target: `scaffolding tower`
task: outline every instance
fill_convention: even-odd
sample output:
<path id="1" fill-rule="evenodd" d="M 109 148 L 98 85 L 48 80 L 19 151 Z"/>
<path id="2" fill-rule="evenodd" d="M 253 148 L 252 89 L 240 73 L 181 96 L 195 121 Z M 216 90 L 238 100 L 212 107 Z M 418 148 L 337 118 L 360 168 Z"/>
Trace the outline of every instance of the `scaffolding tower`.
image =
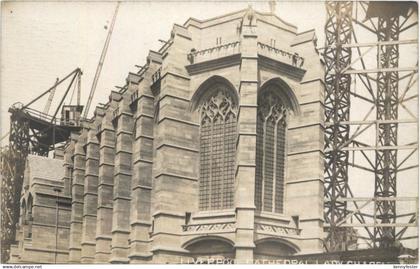
<path id="1" fill-rule="evenodd" d="M 388 248 L 398 246 L 405 240 L 417 240 L 418 206 L 418 193 L 410 197 L 397 196 L 397 182 L 401 179 L 400 173 L 410 171 L 418 172 L 418 162 L 416 154 L 418 147 L 417 125 L 418 120 L 417 103 L 418 62 L 412 62 L 406 54 L 403 58 L 400 47 L 405 46 L 417 56 L 417 39 L 401 39 L 402 34 L 413 30 L 418 22 L 416 6 L 408 2 L 376 2 L 326 1 L 327 19 L 325 26 L 325 47 L 323 53 L 325 68 L 325 173 L 324 212 L 326 237 L 325 244 L 327 251 L 342 251 L 358 248 L 361 240 L 370 248 Z M 354 190 L 361 186 L 373 185 L 370 194 L 359 195 L 364 190 Z M 413 132 L 412 141 L 406 141 L 406 136 L 399 140 L 398 135 L 401 130 L 404 135 L 408 132 Z M 402 57 L 406 66 L 401 67 L 399 61 Z M 415 229 L 407 235 L 409 228 Z M 364 111 L 362 107 L 370 108 Z"/>
<path id="2" fill-rule="evenodd" d="M 71 89 L 75 90 L 76 86 L 80 86 L 81 69 L 77 68 L 63 79 L 58 81 L 49 89 L 26 105 L 18 103 L 9 108 L 10 115 L 10 122 L 9 145 L 1 150 L 1 210 L 2 214 L 1 219 L 1 262 L 4 263 L 9 259 L 10 251 L 10 246 L 15 243 L 16 231 L 16 226 L 18 225 L 20 210 L 20 201 L 25 167 L 28 154 L 33 154 L 47 157 L 50 152 L 54 151 L 57 145 L 64 142 L 69 138 L 71 133 L 80 130 L 80 117 L 83 107 L 79 103 L 76 105 L 63 105 L 66 97 Z M 70 78 L 70 81 L 65 92 L 52 116 L 28 107 L 51 92 L 56 90 L 57 86 Z M 63 112 L 60 119 L 57 115 L 61 108 Z M 46 106 L 51 106 L 50 101 L 48 101 Z M 70 109 L 72 113 L 64 113 Z M 80 89 L 78 89 L 78 95 L 80 94 Z"/>

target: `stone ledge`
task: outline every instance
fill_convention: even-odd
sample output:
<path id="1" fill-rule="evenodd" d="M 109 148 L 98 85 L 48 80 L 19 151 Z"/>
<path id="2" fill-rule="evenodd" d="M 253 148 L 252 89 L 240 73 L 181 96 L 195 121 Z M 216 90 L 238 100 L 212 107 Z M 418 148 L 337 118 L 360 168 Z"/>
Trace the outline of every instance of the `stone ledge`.
<path id="1" fill-rule="evenodd" d="M 58 227 L 60 229 L 71 229 L 69 228 L 71 227 L 67 226 L 57 225 L 59 226 L 46 224 L 42 223 L 34 222 L 33 221 L 32 226 L 47 227 L 55 228 Z"/>
<path id="2" fill-rule="evenodd" d="M 143 158 L 137 158 L 139 159 L 134 159 L 133 161 L 133 165 L 140 163 L 154 164 L 153 163 L 153 161 L 151 160 L 147 160 Z"/>
<path id="3" fill-rule="evenodd" d="M 98 235 L 94 238 L 97 240 L 105 240 L 110 241 L 112 240 L 112 236 L 104 235 Z M 106 252 L 95 252 L 98 253 L 108 253 Z"/>
<path id="4" fill-rule="evenodd" d="M 85 171 L 85 164 L 83 167 L 75 166 L 74 165 L 73 172 L 73 173 L 77 171 L 81 171 L 82 173 L 78 176 L 83 176 Z M 85 162 L 84 160 L 83 162 Z M 76 174 L 75 176 L 77 176 Z"/>
<path id="5" fill-rule="evenodd" d="M 248 132 L 244 132 L 238 131 L 238 136 L 257 136 L 256 132 L 254 133 Z"/>
<path id="6" fill-rule="evenodd" d="M 118 195 L 113 198 L 114 203 L 116 200 L 120 200 L 131 201 L 131 198 L 130 197 L 126 197 Z"/>
<path id="7" fill-rule="evenodd" d="M 99 148 L 100 151 L 104 149 L 104 148 L 115 149 L 115 145 L 113 145 L 101 144 Z M 113 139 L 114 141 L 116 140 L 114 139 Z M 99 154 L 101 154 L 100 152 Z"/>
<path id="8" fill-rule="evenodd" d="M 94 177 L 98 177 L 99 175 L 99 173 L 95 173 L 87 172 L 85 173 L 85 177 L 89 177 L 87 176 Z M 87 170 L 89 170 L 88 168 Z M 96 168 L 95 169 L 96 171 Z"/>
<path id="9" fill-rule="evenodd" d="M 157 245 L 153 247 L 152 246 L 151 252 L 163 251 L 167 252 L 178 253 L 188 253 L 190 252 L 186 250 L 181 248 L 171 248 L 163 246 Z"/>
<path id="10" fill-rule="evenodd" d="M 114 228 L 116 229 L 112 229 L 111 233 L 113 234 L 115 233 L 130 234 L 130 231 L 128 230 L 123 229 L 119 228 Z M 121 248 L 120 246 L 119 248 Z"/>
<path id="11" fill-rule="evenodd" d="M 98 184 L 98 190 L 99 188 L 99 187 L 103 186 L 112 187 L 114 186 L 113 182 L 111 185 L 111 183 L 107 183 L 99 181 Z"/>
<path id="12" fill-rule="evenodd" d="M 115 131 L 114 127 L 112 127 L 105 125 L 101 125 L 101 130 L 95 134 L 98 134 L 96 135 L 101 134 L 105 132 L 110 132 L 115 133 Z M 109 134 L 104 134 L 104 136 L 108 135 Z"/>
<path id="13" fill-rule="evenodd" d="M 92 155 L 86 155 L 86 162 L 91 161 L 99 161 L 99 157 L 92 157 Z M 99 156 L 99 151 L 98 154 Z"/>
<path id="14" fill-rule="evenodd" d="M 84 183 L 80 183 L 75 181 L 72 181 L 74 182 L 70 185 L 73 187 L 74 186 L 84 187 Z M 81 176 L 83 179 L 75 179 L 78 181 L 82 181 L 82 182 L 84 181 L 84 175 Z"/>
<path id="15" fill-rule="evenodd" d="M 305 178 L 301 179 L 295 179 L 297 180 L 288 179 L 291 181 L 287 181 L 284 183 L 289 184 L 295 184 L 304 183 L 312 181 L 321 181 L 319 182 L 324 183 L 324 180 L 320 178 Z"/>
<path id="16" fill-rule="evenodd" d="M 102 181 L 101 178 L 103 177 L 99 177 L 98 185 L 98 189 L 99 191 L 99 187 L 104 186 L 110 187 L 114 187 L 114 183 L 107 183 Z"/>
<path id="17" fill-rule="evenodd" d="M 160 144 L 156 147 L 156 150 L 158 150 L 164 147 L 168 147 L 182 150 L 189 151 L 195 153 L 199 153 L 199 150 L 194 148 L 185 147 L 185 146 L 176 145 L 171 143 L 164 142 Z"/>
<path id="18" fill-rule="evenodd" d="M 132 173 L 130 172 L 126 172 L 118 169 L 118 166 L 121 164 L 117 164 L 115 169 L 114 170 L 114 178 L 120 176 L 120 175 L 127 176 L 131 177 L 132 175 Z M 132 170 L 131 168 L 130 170 Z"/>
<path id="19" fill-rule="evenodd" d="M 152 190 L 152 186 L 141 185 L 137 185 L 133 187 L 132 190 L 142 189 L 147 190 Z"/>
<path id="20" fill-rule="evenodd" d="M 157 175 L 153 177 L 156 178 L 156 179 L 162 176 L 166 176 L 179 178 L 192 181 L 198 181 L 198 177 L 191 177 L 183 175 L 176 174 L 172 173 L 162 172 L 164 173 L 160 173 Z"/>
<path id="21" fill-rule="evenodd" d="M 168 76 L 168 75 L 172 76 L 186 80 L 188 80 L 189 82 L 190 78 L 181 74 L 176 73 L 171 71 L 167 71 L 161 76 L 161 80 L 162 80 Z"/>
<path id="22" fill-rule="evenodd" d="M 225 217 L 233 217 L 233 219 L 236 215 L 235 210 L 233 207 L 232 209 L 226 210 L 219 210 L 207 211 L 203 211 L 193 212 L 192 217 L 192 219 L 199 219 L 197 220 L 204 219 L 212 218 Z"/>
<path id="23" fill-rule="evenodd" d="M 115 264 L 127 264 L 129 263 L 129 259 L 128 258 L 114 257 L 115 258 L 110 258 L 109 261 L 110 263 Z M 118 248 L 120 248 L 119 246 Z M 116 253 L 115 255 L 117 255 Z M 112 253 L 111 254 L 112 256 Z"/>
<path id="24" fill-rule="evenodd" d="M 100 209 L 108 209 L 112 210 L 114 208 L 111 206 L 100 205 L 96 208 L 99 210 Z"/>
<path id="25" fill-rule="evenodd" d="M 324 222 L 324 219 L 320 218 L 301 218 L 300 217 L 299 222 L 303 222 L 316 221 Z"/>
<path id="26" fill-rule="evenodd" d="M 286 155 L 289 156 L 291 156 L 303 154 L 312 153 L 318 153 L 323 154 L 323 150 L 319 149 L 314 149 L 312 150 L 303 151 L 295 152 L 290 152 Z"/>
<path id="27" fill-rule="evenodd" d="M 84 241 L 82 240 L 81 244 L 82 246 L 85 245 L 95 246 L 96 244 L 96 242 L 92 241 Z M 91 256 L 87 256 L 85 257 L 89 257 Z"/>
<path id="28" fill-rule="evenodd" d="M 185 124 L 193 126 L 200 127 L 200 124 L 190 121 L 179 119 L 168 116 L 165 116 L 161 118 L 158 122 L 159 124 L 165 120 L 171 120 L 176 122 Z"/>
<path id="29" fill-rule="evenodd" d="M 271 58 L 260 54 L 258 54 L 258 65 L 275 71 L 279 72 L 284 75 L 296 80 L 302 80 L 306 72 L 306 70 L 297 67 Z"/>
<path id="30" fill-rule="evenodd" d="M 308 105 L 313 104 L 319 103 L 319 105 L 323 108 L 324 108 L 323 106 L 323 102 L 320 100 L 311 100 L 313 101 L 308 101 L 299 103 L 300 106 Z"/>
<path id="31" fill-rule="evenodd" d="M 25 246 L 24 249 L 27 250 L 38 252 L 58 253 L 61 254 L 69 254 L 69 251 L 67 250 L 59 249 L 55 250 L 57 249 L 42 248 L 38 248 L 27 246 Z M 75 250 L 81 250 L 81 248 L 72 248 Z M 70 247 L 69 250 L 71 249 Z"/>
<path id="32" fill-rule="evenodd" d="M 139 134 L 139 135 L 135 137 L 135 141 L 133 141 L 133 143 L 140 139 L 145 139 L 154 140 L 154 137 L 152 136 L 141 134 Z"/>
<path id="33" fill-rule="evenodd" d="M 136 221 L 132 221 L 130 224 L 130 226 L 142 226 L 146 227 L 146 226 L 148 227 L 152 225 L 152 222 L 150 221 L 143 221 L 140 220 Z M 134 239 L 132 240 L 131 241 L 131 242 L 135 242 L 139 240 Z"/>
<path id="34" fill-rule="evenodd" d="M 152 215 L 152 217 L 156 217 L 161 215 L 166 216 L 170 216 L 184 219 L 185 218 L 185 214 L 181 213 L 179 213 L 171 211 L 172 212 L 165 211 L 159 210 L 161 211 L 154 212 Z"/>
<path id="35" fill-rule="evenodd" d="M 240 64 L 241 59 L 241 55 L 242 54 L 238 53 L 237 54 L 233 54 L 228 56 L 208 60 L 188 65 L 186 67 L 187 70 L 190 75 L 195 75 L 214 70 L 219 69 L 235 66 L 239 66 Z"/>
<path id="36" fill-rule="evenodd" d="M 83 213 L 82 218 L 87 217 L 92 217 L 96 218 L 98 216 L 94 214 L 90 214 L 86 213 L 88 214 L 84 214 Z"/>
<path id="37" fill-rule="evenodd" d="M 63 185 L 64 185 L 63 183 L 58 181 L 59 182 L 55 181 L 55 182 L 51 184 L 39 182 L 40 181 L 34 181 L 36 182 L 32 182 L 30 186 L 32 187 L 30 188 L 33 188 L 38 185 L 40 186 L 57 187 L 64 188 Z M 35 179 L 34 177 L 33 179 Z M 53 182 L 52 180 L 51 182 Z"/>
<path id="38" fill-rule="evenodd" d="M 322 78 L 312 78 L 314 79 L 304 80 L 306 81 L 301 81 L 300 84 L 305 84 L 315 82 L 319 82 L 324 85 L 325 85 L 325 84 Z"/>
<path id="39" fill-rule="evenodd" d="M 132 155 L 132 151 L 120 149 L 118 150 L 116 150 L 115 155 L 117 155 L 123 153 Z M 115 161 L 116 157 L 115 156 L 114 163 L 117 163 L 117 161 Z M 119 141 L 118 143 L 120 143 Z"/>
<path id="40" fill-rule="evenodd" d="M 138 120 L 142 118 L 143 117 L 147 118 L 154 119 L 154 117 L 155 116 L 151 115 L 145 113 L 141 113 L 137 115 L 135 119 L 136 120 Z"/>
<path id="41" fill-rule="evenodd" d="M 55 209 L 58 207 L 45 205 L 34 204 L 33 206 L 36 207 L 41 207 L 46 208 Z M 59 210 L 66 211 L 71 211 L 71 208 L 67 207 L 59 207 Z M 66 204 L 70 205 L 72 204 L 68 203 Z"/>
<path id="42" fill-rule="evenodd" d="M 190 99 L 183 97 L 177 96 L 170 94 L 165 93 L 165 94 L 162 95 L 159 99 L 159 101 L 163 100 L 165 98 L 173 98 L 181 101 L 188 102 L 189 104 L 190 100 Z"/>
<path id="43" fill-rule="evenodd" d="M 116 165 L 113 163 L 103 162 L 103 161 L 99 163 L 99 168 L 102 166 L 110 166 L 114 167 Z"/>
<path id="44" fill-rule="evenodd" d="M 153 253 L 149 252 L 132 252 L 132 253 L 128 255 L 128 258 L 132 259 L 133 258 L 139 257 L 140 258 L 149 258 L 153 257 Z"/>
<path id="45" fill-rule="evenodd" d="M 251 206 L 236 206 L 235 208 L 236 212 L 238 209 L 241 210 L 246 210 L 253 211 L 257 208 L 253 205 Z"/>
<path id="46" fill-rule="evenodd" d="M 118 130 L 116 132 L 116 140 L 118 140 L 120 135 L 125 135 L 123 134 L 130 136 L 132 136 L 133 132 L 122 129 Z M 117 141 L 116 141 L 117 143 L 119 142 Z"/>
<path id="47" fill-rule="evenodd" d="M 139 102 L 142 98 L 145 98 L 154 99 L 154 96 L 149 94 L 143 93 L 141 93 L 138 99 Z"/>
<path id="48" fill-rule="evenodd" d="M 256 211 L 255 215 L 255 219 L 259 218 L 262 219 L 274 220 L 283 221 L 289 223 L 292 221 L 291 216 L 289 216 L 283 213 L 276 213 L 260 211 Z"/>
<path id="49" fill-rule="evenodd" d="M 309 123 L 305 124 L 297 125 L 293 126 L 291 123 L 292 126 L 287 129 L 289 130 L 293 130 L 298 129 L 311 127 L 318 126 L 323 129 L 324 127 L 322 123 Z"/>
<path id="50" fill-rule="evenodd" d="M 87 191 L 88 192 L 84 192 L 83 197 L 87 196 L 88 195 L 97 196 L 98 195 L 97 192 L 93 192 Z"/>

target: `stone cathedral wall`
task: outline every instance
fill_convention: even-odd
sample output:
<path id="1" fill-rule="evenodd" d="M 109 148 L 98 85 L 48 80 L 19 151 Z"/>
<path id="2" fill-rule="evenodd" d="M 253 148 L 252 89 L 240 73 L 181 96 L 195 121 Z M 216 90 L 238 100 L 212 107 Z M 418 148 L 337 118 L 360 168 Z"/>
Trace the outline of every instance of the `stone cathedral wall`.
<path id="1" fill-rule="evenodd" d="M 144 68 L 136 73 L 129 73 L 124 87 L 119 91 L 111 91 L 107 104 L 97 106 L 93 118 L 84 122 L 80 133 L 74 133 L 65 147 L 62 180 L 63 196 L 69 196 L 69 224 L 67 236 L 68 246 L 60 245 L 59 249 L 66 252 L 69 263 L 177 263 L 202 257 L 222 257 L 240 262 L 263 258 L 274 259 L 288 257 L 294 254 L 322 252 L 323 226 L 323 68 L 316 50 L 316 37 L 314 31 L 298 33 L 297 28 L 268 13 L 258 13 L 251 8 L 204 21 L 190 19 L 183 25 L 174 25 L 169 41 L 158 52 L 150 51 Z M 200 117 L 197 109 L 199 100 L 217 83 L 228 85 L 238 102 L 234 194 L 234 205 L 227 210 L 199 211 L 200 153 Z M 257 115 L 259 92 L 267 87 L 275 87 L 291 110 L 286 137 L 284 213 L 260 212 L 256 209 L 254 198 L 256 163 Z M 15 246 L 15 261 L 27 261 L 24 254 L 25 244 Z M 53 262 L 50 257 L 38 262 Z"/>

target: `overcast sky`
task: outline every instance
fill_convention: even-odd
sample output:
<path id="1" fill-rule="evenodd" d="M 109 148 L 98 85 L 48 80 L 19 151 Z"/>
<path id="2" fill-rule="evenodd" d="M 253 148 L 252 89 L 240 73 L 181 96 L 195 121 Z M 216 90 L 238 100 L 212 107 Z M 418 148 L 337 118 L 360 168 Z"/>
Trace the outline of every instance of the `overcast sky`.
<path id="1" fill-rule="evenodd" d="M 0 137 L 9 130 L 9 114 L 7 110 L 14 102 L 21 102 L 26 104 L 51 86 L 57 77 L 62 78 L 77 67 L 83 69 L 82 86 L 82 104 L 85 104 L 107 33 L 106 29 L 110 22 L 117 2 L 2 2 L 1 17 L 1 59 L 0 100 L 1 112 Z M 181 2 L 137 1 L 135 2 L 122 2 L 105 62 L 90 111 L 90 114 L 99 102 L 106 103 L 110 92 L 115 85 L 122 86 L 129 71 L 138 71 L 133 65 L 144 65 L 149 49 L 158 50 L 162 44 L 157 39 L 167 40 L 174 23 L 182 24 L 190 17 L 205 19 L 246 8 L 251 3 L 257 11 L 269 11 L 268 1 L 251 2 L 247 1 L 221 1 L 203 2 L 185 1 Z M 276 14 L 285 21 L 298 26 L 298 33 L 315 28 L 318 38 L 318 46 L 322 47 L 324 42 L 325 7 L 322 1 L 277 1 Z M 411 170 L 403 176 L 408 180 L 399 182 L 399 195 L 416 196 L 418 192 L 417 170 Z M 361 184 L 359 180 L 353 188 L 358 189 L 360 196 L 372 196 L 373 178 L 368 179 L 358 171 L 353 178 L 362 179 L 370 183 Z M 402 51 L 407 55 L 400 57 L 415 60 L 417 56 L 417 47 L 412 52 Z M 46 101 L 45 97 L 31 107 L 42 111 Z M 416 128 L 408 132 L 401 132 L 400 137 L 408 134 L 416 138 Z M 64 88 L 57 89 L 56 100 L 63 94 Z M 370 107 L 361 107 L 353 111 L 362 113 Z M 417 28 L 413 34 L 407 38 L 417 38 Z M 6 138 L 1 144 L 8 143 Z"/>
<path id="2" fill-rule="evenodd" d="M 19 101 L 25 104 L 53 85 L 56 77 L 62 78 L 77 67 L 83 69 L 82 86 L 82 104 L 85 104 L 99 59 L 107 34 L 105 27 L 111 20 L 117 2 L 2 2 L 1 45 L 1 135 L 9 130 L 9 115 L 6 110 L 14 103 Z M 106 103 L 110 91 L 116 85 L 122 86 L 129 71 L 136 71 L 135 65 L 143 65 L 150 49 L 157 50 L 162 44 L 157 39 L 168 40 L 173 23 L 183 24 L 189 17 L 205 19 L 246 8 L 251 3 L 258 11 L 269 11 L 268 1 L 251 2 L 247 1 L 217 2 L 157 2 L 144 2 L 123 2 L 120 6 L 119 12 L 106 59 L 90 111 L 91 113 L 98 102 Z M 304 31 L 315 27 L 322 39 L 321 33 L 324 23 L 324 6 L 322 2 L 278 2 L 276 6 L 276 14 L 286 21 L 298 26 L 298 31 Z M 32 106 L 42 111 L 47 97 Z M 64 86 L 56 92 L 56 100 L 65 91 Z"/>

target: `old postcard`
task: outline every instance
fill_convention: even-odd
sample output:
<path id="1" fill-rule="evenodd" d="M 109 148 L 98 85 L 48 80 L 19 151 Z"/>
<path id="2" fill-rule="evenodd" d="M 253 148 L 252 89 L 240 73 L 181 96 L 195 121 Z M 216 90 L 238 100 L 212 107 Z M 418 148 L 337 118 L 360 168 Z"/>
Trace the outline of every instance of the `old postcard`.
<path id="1" fill-rule="evenodd" d="M 22 264 L 179 264 L 298 264 L 308 266 L 318 264 L 388 264 L 398 268 L 417 268 L 418 259 L 418 2 L 392 1 L 29 1 L 2 1 L 1 8 L 1 259 L 3 266 Z"/>

